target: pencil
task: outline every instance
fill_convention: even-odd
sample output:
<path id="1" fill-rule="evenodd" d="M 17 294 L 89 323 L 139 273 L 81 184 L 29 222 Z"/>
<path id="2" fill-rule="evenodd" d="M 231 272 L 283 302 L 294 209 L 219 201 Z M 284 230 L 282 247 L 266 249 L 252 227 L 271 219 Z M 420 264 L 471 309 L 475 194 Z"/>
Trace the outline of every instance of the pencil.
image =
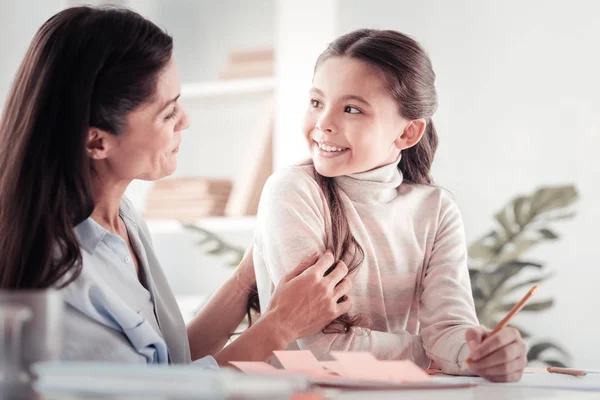
<path id="1" fill-rule="evenodd" d="M 510 320 L 514 317 L 515 314 L 521 310 L 529 299 L 538 289 L 537 285 L 534 285 L 525 295 L 508 313 L 485 338 L 484 341 L 495 334 L 506 326 Z M 472 361 L 471 357 L 466 358 L 466 362 L 470 364 Z"/>
<path id="2" fill-rule="evenodd" d="M 577 376 L 584 376 L 588 373 L 584 372 L 586 371 L 567 368 L 557 367 L 548 367 L 547 370 L 550 373 L 557 373 L 570 375 Z"/>

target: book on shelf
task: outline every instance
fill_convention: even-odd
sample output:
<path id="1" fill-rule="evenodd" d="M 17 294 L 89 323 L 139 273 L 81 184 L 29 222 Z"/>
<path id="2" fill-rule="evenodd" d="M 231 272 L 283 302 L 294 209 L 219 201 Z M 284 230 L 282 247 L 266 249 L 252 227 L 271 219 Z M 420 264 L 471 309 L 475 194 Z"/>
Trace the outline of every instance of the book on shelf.
<path id="1" fill-rule="evenodd" d="M 243 79 L 274 76 L 274 60 L 272 48 L 264 48 L 262 49 L 246 49 L 230 51 L 227 63 L 225 67 L 219 74 L 220 79 Z"/>
<path id="2" fill-rule="evenodd" d="M 232 184 L 231 180 L 201 178 L 168 178 L 155 182 L 147 195 L 143 216 L 148 219 L 172 219 L 191 220 L 204 217 L 223 216 L 231 191 Z"/>
<path id="3" fill-rule="evenodd" d="M 234 50 L 229 52 L 229 62 L 233 64 L 248 62 L 259 61 L 272 61 L 274 58 L 274 48 L 256 48 L 254 49 L 240 49 Z"/>
<path id="4" fill-rule="evenodd" d="M 273 151 L 272 153 L 273 141 L 274 105 L 273 95 L 270 95 L 264 102 L 263 112 L 257 124 L 251 141 L 242 160 L 240 169 L 233 182 L 232 190 L 225 211 L 225 216 L 236 217 L 251 215 L 256 215 L 262 189 L 266 181 L 273 171 Z"/>

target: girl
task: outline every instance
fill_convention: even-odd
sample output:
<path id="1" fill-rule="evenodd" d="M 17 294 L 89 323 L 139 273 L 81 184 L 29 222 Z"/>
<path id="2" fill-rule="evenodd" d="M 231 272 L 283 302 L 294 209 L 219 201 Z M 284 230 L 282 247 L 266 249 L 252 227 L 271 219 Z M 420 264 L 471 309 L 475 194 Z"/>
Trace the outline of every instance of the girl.
<path id="1" fill-rule="evenodd" d="M 348 311 L 351 302 L 335 302 L 345 291 L 330 292 L 347 272 L 343 267 L 324 278 L 323 274 L 333 264 L 333 255 L 325 255 L 318 263 L 315 256 L 287 273 L 265 315 L 229 346 L 223 347 L 244 316 L 251 287 L 256 283 L 249 251 L 234 275 L 223 284 L 187 328 L 155 254 L 151 238 L 143 219 L 123 194 L 132 179 L 157 180 L 175 172 L 182 131 L 190 126 L 189 118 L 180 102 L 180 78 L 172 53 L 173 39 L 158 27 L 134 12 L 110 8 L 77 7 L 64 10 L 51 18 L 36 33 L 15 78 L 0 123 L 0 253 L 0 288 L 13 290 L 59 288 L 65 301 L 64 342 L 61 359 L 82 361 L 99 360 L 133 363 L 188 363 L 196 360 L 210 368 L 236 360 L 267 360 L 274 351 L 303 336 L 320 331 L 332 319 Z M 299 296 L 310 298 L 312 302 L 297 302 Z"/>
<path id="2" fill-rule="evenodd" d="M 505 328 L 491 339 L 482 343 L 487 331 L 479 327 L 474 308 L 467 266 L 467 255 L 462 222 L 458 207 L 444 190 L 432 185 L 430 170 L 438 140 L 432 120 L 437 104 L 434 73 L 428 56 L 417 42 L 396 31 L 360 30 L 343 36 L 334 41 L 317 60 L 303 131 L 312 155 L 312 162 L 279 171 L 270 178 L 261 198 L 255 242 L 254 261 L 261 307 L 265 309 L 269 304 L 272 292 L 286 272 L 282 266 L 296 264 L 306 252 L 333 250 L 336 260 L 343 260 L 351 272 L 338 286 L 354 285 L 349 293 L 354 305 L 352 312 L 337 319 L 322 332 L 298 340 L 295 348 L 310 349 L 322 360 L 333 350 L 371 351 L 378 359 L 409 359 L 424 368 L 434 365 L 451 374 L 475 373 L 493 381 L 514 381 L 520 379 L 526 363 L 525 345 L 516 329 Z M 473 361 L 469 366 L 465 361 L 470 354 Z"/>

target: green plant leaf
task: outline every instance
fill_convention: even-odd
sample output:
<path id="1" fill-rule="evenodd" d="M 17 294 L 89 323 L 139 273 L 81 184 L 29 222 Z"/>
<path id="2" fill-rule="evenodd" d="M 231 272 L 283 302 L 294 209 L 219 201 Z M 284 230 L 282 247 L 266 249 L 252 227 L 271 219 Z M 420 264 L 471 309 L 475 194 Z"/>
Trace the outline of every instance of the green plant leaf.
<path id="1" fill-rule="evenodd" d="M 578 214 L 574 211 L 566 213 L 562 214 L 558 214 L 545 217 L 547 221 L 556 221 L 570 219 L 574 218 L 574 217 Z"/>
<path id="2" fill-rule="evenodd" d="M 475 300 L 480 299 L 486 301 L 490 294 L 491 290 L 488 279 L 486 279 L 486 275 L 481 270 L 469 268 L 469 273 L 473 295 Z"/>
<path id="3" fill-rule="evenodd" d="M 520 289 L 524 287 L 529 287 L 536 284 L 540 283 L 550 278 L 555 275 L 552 273 L 548 273 L 548 274 L 535 278 L 529 279 L 525 281 L 515 284 L 507 288 L 502 290 L 502 294 L 505 295 L 509 294 Z"/>
<path id="4" fill-rule="evenodd" d="M 515 240 L 514 245 L 511 249 L 506 250 L 506 249 L 502 252 L 498 258 L 498 263 L 504 263 L 512 260 L 516 260 L 520 257 L 527 251 L 534 246 L 540 242 L 540 239 L 531 239 L 519 238 Z"/>
<path id="5" fill-rule="evenodd" d="M 553 299 L 552 299 L 527 304 L 520 310 L 523 312 L 536 312 L 545 310 L 551 308 L 553 305 Z M 498 307 L 498 311 L 507 312 L 511 310 L 515 305 L 517 303 L 511 303 L 507 304 L 503 304 Z"/>
<path id="6" fill-rule="evenodd" d="M 519 196 L 513 200 L 512 205 L 513 203 L 513 212 L 515 216 L 516 223 L 522 228 L 528 224 L 531 220 L 530 213 L 530 202 L 528 197 L 524 196 Z"/>
<path id="7" fill-rule="evenodd" d="M 528 267 L 533 267 L 538 269 L 542 269 L 542 264 L 526 261 L 516 261 L 512 260 L 514 261 L 505 262 L 500 265 L 496 267 L 496 269 L 487 273 L 487 279 L 490 283 L 493 292 L 497 291 L 505 282 L 519 273 L 524 269 Z"/>
<path id="8" fill-rule="evenodd" d="M 521 311 L 528 312 L 536 312 L 545 310 L 553 307 L 554 303 L 554 299 L 550 299 L 548 300 L 532 303 L 530 303 L 524 306 L 521 310 Z"/>
<path id="9" fill-rule="evenodd" d="M 543 264 L 537 262 L 529 261 L 520 261 L 514 260 L 509 262 L 504 264 L 504 265 L 508 265 L 522 269 L 526 267 L 534 267 L 540 270 L 543 266 Z"/>
<path id="10" fill-rule="evenodd" d="M 213 244 L 213 247 L 202 250 L 207 254 L 213 256 L 220 256 L 228 254 L 232 254 L 236 257 L 231 262 L 227 262 L 226 265 L 237 266 L 243 258 L 245 251 L 243 248 L 230 244 L 213 232 L 192 224 L 179 221 L 184 228 L 202 234 L 202 238 L 196 242 L 200 247 L 207 248 L 209 244 Z"/>
<path id="11" fill-rule="evenodd" d="M 498 266 L 495 270 L 487 272 L 479 272 L 476 279 L 472 284 L 472 290 L 474 298 L 476 301 L 476 308 L 477 314 L 480 319 L 487 319 L 491 316 L 493 316 L 504 309 L 503 298 L 506 293 L 505 283 L 519 273 L 525 268 L 542 268 L 541 264 L 529 261 L 513 261 Z M 483 288 L 487 289 L 484 292 Z"/>
<path id="12" fill-rule="evenodd" d="M 543 341 L 535 344 L 530 347 L 528 351 L 527 357 L 529 361 L 534 360 L 538 360 L 541 354 L 545 351 L 551 349 L 558 351 L 562 355 L 566 357 L 570 357 L 568 353 L 563 348 L 556 344 L 552 342 L 547 341 Z"/>
<path id="13" fill-rule="evenodd" d="M 566 368 L 567 366 L 568 365 L 558 360 L 550 359 L 551 360 L 545 359 L 539 360 L 548 366 Z"/>
<path id="14" fill-rule="evenodd" d="M 468 248 L 468 252 L 469 258 L 473 259 L 488 260 L 496 256 L 495 247 L 492 245 L 484 243 L 483 239 L 478 241 L 471 244 Z"/>
<path id="15" fill-rule="evenodd" d="M 552 240 L 558 239 L 559 236 L 549 229 L 547 228 L 541 228 L 543 229 L 539 229 L 538 231 L 544 238 Z"/>
<path id="16" fill-rule="evenodd" d="M 518 326 L 513 324 L 510 324 L 511 327 L 517 329 L 523 338 L 528 338 L 531 336 L 529 332 Z M 499 322 L 495 322 L 492 326 L 496 326 L 498 323 Z"/>
<path id="17" fill-rule="evenodd" d="M 509 214 L 509 207 L 507 207 L 495 214 L 494 218 L 495 218 L 506 233 L 507 237 L 511 236 L 514 232 L 514 225 Z"/>
<path id="18" fill-rule="evenodd" d="M 537 190 L 532 196 L 531 203 L 532 214 L 539 214 L 555 210 L 556 209 L 564 208 L 574 203 L 578 198 L 578 194 L 574 186 L 575 185 L 563 185 L 565 186 L 543 187 Z"/>
<path id="19" fill-rule="evenodd" d="M 208 254 L 215 255 L 221 255 L 225 253 L 224 248 L 221 246 L 217 246 L 217 247 L 210 249 L 204 251 Z"/>

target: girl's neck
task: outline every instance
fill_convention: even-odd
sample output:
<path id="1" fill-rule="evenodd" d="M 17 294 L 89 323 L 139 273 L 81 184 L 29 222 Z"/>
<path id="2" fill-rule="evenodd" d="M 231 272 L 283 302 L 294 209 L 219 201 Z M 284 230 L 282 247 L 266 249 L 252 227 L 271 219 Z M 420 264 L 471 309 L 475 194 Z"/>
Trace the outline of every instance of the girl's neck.
<path id="1" fill-rule="evenodd" d="M 398 190 L 403 180 L 403 176 L 398 167 L 401 157 L 400 155 L 394 162 L 366 172 L 342 176 L 334 178 L 339 188 L 347 195 L 350 200 L 360 203 L 369 204 L 376 204 L 387 203 L 395 199 L 399 194 Z"/>

